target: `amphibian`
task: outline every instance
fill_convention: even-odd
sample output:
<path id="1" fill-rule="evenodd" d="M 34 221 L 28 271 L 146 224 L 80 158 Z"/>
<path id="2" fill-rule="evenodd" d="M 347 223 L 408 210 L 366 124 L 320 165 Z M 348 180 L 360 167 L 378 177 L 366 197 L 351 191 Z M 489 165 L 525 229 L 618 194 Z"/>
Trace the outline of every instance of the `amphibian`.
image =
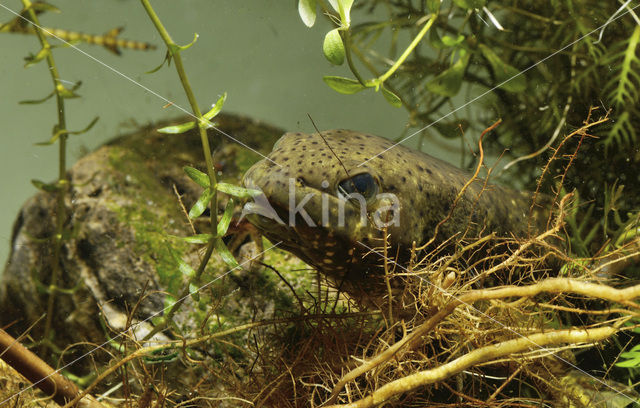
<path id="1" fill-rule="evenodd" d="M 393 143 L 381 137 L 347 130 L 330 130 L 319 134 L 287 133 L 280 138 L 267 158 L 255 164 L 244 176 L 245 186 L 261 189 L 278 217 L 251 214 L 247 217 L 265 236 L 301 258 L 339 283 L 350 282 L 352 291 L 359 286 L 365 291 L 369 285 L 357 285 L 380 277 L 381 258 L 369 249 L 382 247 L 383 227 L 386 223 L 391 254 L 405 256 L 414 242 L 419 245 L 432 239 L 437 224 L 449 214 L 456 197 L 466 183 L 473 178 L 471 174 L 434 157 Z M 449 220 L 439 227 L 435 243 L 454 237 L 471 239 L 491 233 L 504 237 L 524 237 L 541 229 L 546 221 L 545 213 L 536 210 L 529 216 L 532 203 L 530 194 L 512 190 L 477 179 L 464 191 Z M 343 198 L 353 192 L 361 194 L 360 200 Z M 365 217 L 360 211 L 366 204 Z"/>

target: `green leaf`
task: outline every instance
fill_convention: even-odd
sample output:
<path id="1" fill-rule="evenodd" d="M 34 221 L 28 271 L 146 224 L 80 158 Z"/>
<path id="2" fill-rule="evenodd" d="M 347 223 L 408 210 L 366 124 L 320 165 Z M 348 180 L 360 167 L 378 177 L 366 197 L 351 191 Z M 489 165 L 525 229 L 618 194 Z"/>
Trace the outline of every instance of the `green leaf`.
<path id="1" fill-rule="evenodd" d="M 41 99 L 33 100 L 24 100 L 19 102 L 19 104 L 38 104 L 42 103 L 46 101 L 55 95 L 55 91 L 53 91 L 45 97 Z"/>
<path id="2" fill-rule="evenodd" d="M 615 364 L 615 366 L 620 367 L 627 368 L 631 368 L 640 366 L 640 355 L 637 353 L 623 353 L 619 356 L 622 358 L 629 358 L 628 360 L 619 362 Z"/>
<path id="3" fill-rule="evenodd" d="M 324 55 L 329 62 L 334 65 L 342 65 L 344 61 L 345 55 L 345 51 L 343 42 L 338 29 L 333 29 L 326 34 L 323 45 L 323 51 Z"/>
<path id="4" fill-rule="evenodd" d="M 522 92 L 526 89 L 527 84 L 526 77 L 517 69 L 503 62 L 498 55 L 493 52 L 490 48 L 483 44 L 480 44 L 479 47 L 482 53 L 489 62 L 494 72 L 495 78 L 498 83 L 499 88 L 509 92 L 513 92 L 517 93 Z"/>
<path id="5" fill-rule="evenodd" d="M 197 234 L 192 236 L 182 237 L 174 236 L 172 237 L 178 238 L 190 244 L 206 244 L 210 242 L 214 235 L 210 234 Z"/>
<path id="6" fill-rule="evenodd" d="M 204 119 L 210 120 L 216 116 L 221 110 L 227 97 L 227 93 L 225 92 L 212 107 L 210 111 L 203 115 Z"/>
<path id="7" fill-rule="evenodd" d="M 177 258 L 178 264 L 178 268 L 182 275 L 183 275 L 189 279 L 193 278 L 195 276 L 196 272 L 193 268 L 181 259 Z"/>
<path id="8" fill-rule="evenodd" d="M 446 122 L 442 121 L 434 123 L 433 127 L 444 137 L 450 139 L 459 139 L 461 135 L 460 126 L 463 129 L 468 129 L 470 125 L 468 121 L 464 120 L 459 120 L 455 121 Z"/>
<path id="9" fill-rule="evenodd" d="M 487 1 L 485 0 L 453 0 L 454 3 L 459 7 L 467 9 L 477 9 L 481 8 L 485 6 Z"/>
<path id="10" fill-rule="evenodd" d="M 165 364 L 177 361 L 179 357 L 179 353 L 175 351 L 170 351 L 174 348 L 167 348 L 169 349 L 157 350 L 143 357 L 143 361 L 147 364 L 151 365 L 156 364 Z"/>
<path id="11" fill-rule="evenodd" d="M 43 2 L 34 2 L 36 3 L 31 3 L 29 6 L 24 8 L 21 12 L 21 14 L 26 14 L 24 13 L 30 9 L 32 9 L 39 13 L 47 11 L 56 12 L 54 13 L 58 13 L 62 12 L 56 7 L 47 3 Z"/>
<path id="12" fill-rule="evenodd" d="M 48 54 L 49 50 L 49 49 L 45 48 L 41 48 L 37 54 L 35 55 L 32 54 L 25 58 L 26 63 L 25 63 L 24 67 L 26 68 L 39 62 L 46 58 Z"/>
<path id="13" fill-rule="evenodd" d="M 192 219 L 198 218 L 206 209 L 213 196 L 213 192 L 210 188 L 206 188 L 193 206 L 189 212 L 189 217 Z"/>
<path id="14" fill-rule="evenodd" d="M 191 279 L 196 275 L 196 271 L 188 264 L 182 259 L 178 252 L 174 250 L 171 246 L 167 244 L 167 247 L 170 253 L 177 264 L 178 268 L 182 275 L 183 275 L 189 279 Z"/>
<path id="15" fill-rule="evenodd" d="M 170 310 L 174 305 L 177 301 L 175 297 L 169 294 L 165 294 L 164 299 L 164 310 Z M 161 323 L 164 323 L 164 318 L 163 316 L 160 320 Z"/>
<path id="16" fill-rule="evenodd" d="M 219 237 L 214 240 L 214 246 L 216 250 L 226 264 L 233 269 L 239 268 L 240 266 L 234 257 L 228 249 L 225 244 L 221 237 Z"/>
<path id="17" fill-rule="evenodd" d="M 465 69 L 468 64 L 471 55 L 461 51 L 461 55 L 457 62 L 447 69 L 426 83 L 427 90 L 433 93 L 449 97 L 455 96 L 460 90 Z"/>
<path id="18" fill-rule="evenodd" d="M 441 4 L 441 0 L 426 0 L 427 10 L 431 13 L 438 13 L 440 9 Z"/>
<path id="19" fill-rule="evenodd" d="M 637 56 L 637 49 L 640 42 L 640 26 L 636 25 L 634 31 L 628 39 L 620 43 L 613 46 L 611 52 L 612 56 L 604 60 L 603 63 L 611 67 L 613 76 L 610 81 L 606 84 L 605 88 L 608 92 L 609 99 L 619 108 L 632 106 L 639 99 L 640 95 L 638 90 L 640 83 L 640 77 L 638 70 L 640 64 L 640 60 Z"/>
<path id="20" fill-rule="evenodd" d="M 204 188 L 208 188 L 210 185 L 210 180 L 207 174 L 200 171 L 192 167 L 186 166 L 182 168 L 186 175 L 199 185 Z"/>
<path id="21" fill-rule="evenodd" d="M 99 117 L 95 117 L 84 129 L 76 131 L 62 130 L 55 130 L 54 134 L 48 141 L 44 142 L 40 142 L 35 144 L 37 146 L 46 146 L 54 144 L 58 140 L 60 136 L 65 135 L 77 135 L 82 134 L 90 130 L 95 124 L 99 119 Z"/>
<path id="22" fill-rule="evenodd" d="M 217 237 L 223 237 L 226 233 L 230 224 L 233 215 L 234 205 L 233 200 L 229 199 L 226 206 L 223 214 L 217 225 Z"/>
<path id="23" fill-rule="evenodd" d="M 80 84 L 75 84 L 73 88 L 71 90 L 66 88 L 62 84 L 58 84 L 56 88 L 57 88 L 57 91 L 63 99 L 64 98 L 68 99 L 77 98 L 81 96 L 74 92 Z"/>
<path id="24" fill-rule="evenodd" d="M 323 79 L 326 84 L 336 91 L 343 94 L 354 94 L 363 90 L 367 88 L 356 80 L 353 79 L 335 76 L 324 76 Z"/>
<path id="25" fill-rule="evenodd" d="M 458 35 L 455 38 L 448 35 L 444 35 L 441 39 L 436 29 L 431 29 L 429 35 L 429 41 L 432 46 L 437 49 L 441 49 L 454 48 L 462 44 L 465 39 L 464 35 Z"/>
<path id="26" fill-rule="evenodd" d="M 348 27 L 350 22 L 350 10 L 353 4 L 353 0 L 329 0 L 329 2 L 335 11 L 339 12 L 342 23 L 344 27 Z"/>
<path id="27" fill-rule="evenodd" d="M 448 35 L 446 35 L 442 37 L 442 41 L 445 46 L 448 47 L 454 47 L 460 44 L 464 41 L 465 37 L 463 35 L 459 35 L 455 38 L 452 37 Z"/>
<path id="28" fill-rule="evenodd" d="M 149 71 L 145 72 L 146 74 L 150 74 L 154 73 L 158 71 L 163 67 L 166 62 L 169 66 L 172 58 L 172 54 L 168 51 L 167 51 L 163 60 L 158 66 Z"/>
<path id="29" fill-rule="evenodd" d="M 216 190 L 235 197 L 242 199 L 246 199 L 255 197 L 261 195 L 263 191 L 253 189 L 249 189 L 242 187 L 226 183 L 216 183 Z"/>
<path id="30" fill-rule="evenodd" d="M 188 44 L 183 46 L 178 46 L 178 48 L 180 51 L 185 50 L 189 48 L 194 45 L 199 37 L 200 36 L 196 33 L 194 33 L 194 37 L 192 41 Z"/>
<path id="31" fill-rule="evenodd" d="M 303 22 L 307 27 L 311 27 L 314 25 L 316 18 L 316 0 L 299 0 L 298 5 L 298 12 Z"/>
<path id="32" fill-rule="evenodd" d="M 196 301 L 199 301 L 200 297 L 199 296 L 198 290 L 199 290 L 198 286 L 192 283 L 189 283 L 188 287 L 191 298 Z"/>
<path id="33" fill-rule="evenodd" d="M 50 183 L 46 183 L 42 181 L 36 179 L 32 179 L 31 182 L 37 189 L 47 192 L 55 192 L 60 190 L 60 186 L 58 182 Z"/>
<path id="34" fill-rule="evenodd" d="M 159 133 L 168 134 L 180 134 L 192 129 L 195 128 L 195 122 L 189 122 L 178 125 L 170 126 L 162 128 L 157 130 Z"/>
<path id="35" fill-rule="evenodd" d="M 99 119 L 99 117 L 97 116 L 84 128 L 80 130 L 76 131 L 66 131 L 67 134 L 75 135 L 79 135 L 87 132 L 96 124 Z"/>
<path id="36" fill-rule="evenodd" d="M 395 94 L 383 86 L 382 85 L 381 90 L 383 95 L 389 104 L 390 104 L 395 107 L 402 107 L 402 102 L 400 98 Z"/>

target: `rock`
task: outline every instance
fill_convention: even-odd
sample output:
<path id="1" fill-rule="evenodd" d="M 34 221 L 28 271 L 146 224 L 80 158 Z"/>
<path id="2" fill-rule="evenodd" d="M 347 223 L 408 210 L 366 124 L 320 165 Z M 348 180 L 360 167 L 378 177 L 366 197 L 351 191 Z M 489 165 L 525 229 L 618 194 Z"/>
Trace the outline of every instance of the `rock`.
<path id="1" fill-rule="evenodd" d="M 136 322 L 146 322 L 136 326 L 138 339 L 151 328 L 151 317 L 161 315 L 169 292 L 173 297 L 182 290 L 185 280 L 179 270 L 177 259 L 181 259 L 197 269 L 201 246 L 189 245 L 173 236 L 183 237 L 194 234 L 174 191 L 180 192 L 185 208 L 190 208 L 201 192 L 201 188 L 188 178 L 181 168 L 186 165 L 205 169 L 199 136 L 195 131 L 180 135 L 161 135 L 154 130 L 169 123 L 151 125 L 116 139 L 80 159 L 67 173 L 72 184 L 66 204 L 65 236 L 59 261 L 61 273 L 56 285 L 65 291 L 56 294 L 51 341 L 61 349 L 78 342 L 102 343 Z M 0 326 L 10 326 L 8 330 L 15 336 L 22 334 L 45 313 L 49 296 L 45 288 L 49 285 L 53 259 L 52 239 L 55 229 L 56 197 L 53 193 L 39 192 L 24 204 L 14 224 L 10 257 L 0 281 Z M 208 265 L 201 284 L 214 281 L 203 290 L 198 301 L 189 298 L 176 319 L 177 327 L 185 333 L 196 330 L 210 311 L 211 302 L 218 304 L 207 324 L 223 327 L 250 322 L 257 317 L 270 318 L 274 310 L 294 304 L 290 291 L 274 274 L 254 269 L 250 272 L 236 271 L 221 278 L 230 268 L 214 255 Z M 222 181 L 238 184 L 242 173 L 260 156 L 212 130 L 209 135 L 215 152 L 214 159 Z M 222 115 L 218 121 L 220 129 L 254 149 L 265 154 L 284 131 L 243 117 Z M 28 332 L 34 341 L 42 339 L 43 325 L 43 319 Z M 203 233 L 208 223 L 204 221 L 194 224 L 197 233 Z M 219 205 L 223 209 L 227 198 L 221 197 Z M 132 322 L 127 320 L 134 309 Z"/>

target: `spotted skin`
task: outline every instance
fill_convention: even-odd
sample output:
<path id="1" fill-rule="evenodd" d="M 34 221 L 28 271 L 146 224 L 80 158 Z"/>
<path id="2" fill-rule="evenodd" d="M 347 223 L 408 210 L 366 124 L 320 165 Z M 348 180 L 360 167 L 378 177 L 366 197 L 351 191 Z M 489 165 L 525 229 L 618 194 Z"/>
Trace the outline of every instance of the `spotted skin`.
<path id="1" fill-rule="evenodd" d="M 432 239 L 437 224 L 449 214 L 456 196 L 472 175 L 441 160 L 402 146 L 392 147 L 392 143 L 384 138 L 347 130 L 322 131 L 326 143 L 318 134 L 286 133 L 275 145 L 268 158 L 257 163 L 244 175 L 244 185 L 262 190 L 284 225 L 257 214 L 250 214 L 248 218 L 265 236 L 301 258 L 351 292 L 366 292 L 372 286 L 364 283 L 382 279 L 380 255 L 372 254 L 367 248 L 381 247 L 383 231 L 377 227 L 372 218 L 377 210 L 391 203 L 385 198 L 367 200 L 367 216 L 363 222 L 359 207 L 350 201 L 345 204 L 339 197 L 337 185 L 359 174 L 369 173 L 377 183 L 378 193 L 393 193 L 399 200 L 399 224 L 387 226 L 392 253 L 405 258 L 413 243 L 420 245 Z M 478 178 L 468 187 L 456 206 L 449 220 L 440 226 L 434 244 L 455 236 L 470 239 L 494 232 L 503 237 L 523 237 L 542 228 L 545 217 L 536 211 L 532 220 L 528 219 L 531 200 L 528 194 L 489 184 Z M 290 226 L 289 214 L 291 185 L 295 187 L 295 206 L 300 205 L 304 198 L 313 193 L 303 207 L 316 226 L 309 226 L 299 213 L 295 219 L 295 226 Z M 344 225 L 340 225 L 338 217 L 341 201 L 344 206 Z"/>

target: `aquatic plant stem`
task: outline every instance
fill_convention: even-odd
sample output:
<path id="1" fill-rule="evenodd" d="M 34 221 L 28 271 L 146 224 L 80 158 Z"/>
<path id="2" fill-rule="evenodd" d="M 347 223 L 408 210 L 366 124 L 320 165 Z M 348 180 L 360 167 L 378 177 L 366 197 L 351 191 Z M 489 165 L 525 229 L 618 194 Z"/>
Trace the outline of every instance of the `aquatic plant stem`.
<path id="1" fill-rule="evenodd" d="M 180 47 L 174 42 L 150 4 L 149 0 L 140 0 L 143 6 L 148 15 L 167 47 L 169 53 L 174 61 L 175 67 L 194 114 L 198 122 L 198 127 L 205 159 L 209 180 L 209 184 L 212 192 L 210 216 L 211 232 L 214 237 L 217 233 L 217 191 L 216 187 L 217 183 L 215 171 L 206 129 L 210 127 L 209 121 L 204 118 L 199 107 L 188 78 L 182 61 L 180 52 L 187 47 Z M 214 246 L 214 239 L 208 243 L 206 251 L 195 274 L 189 283 L 188 282 L 176 301 L 164 317 L 162 322 L 155 327 L 144 339 L 148 339 L 165 328 L 171 320 L 173 316 L 179 309 L 189 294 L 189 284 L 198 283 L 213 252 Z"/>
<path id="2" fill-rule="evenodd" d="M 403 53 L 387 72 L 373 81 L 378 85 L 380 85 L 383 83 L 402 65 L 434 23 L 438 15 L 434 13 L 411 43 Z"/>
<path id="3" fill-rule="evenodd" d="M 343 41 L 345 45 L 345 52 L 347 63 L 349 68 L 356 78 L 361 85 L 367 86 L 366 82 L 361 76 L 356 68 L 351 55 L 352 43 L 350 29 L 345 29 L 347 30 L 342 31 L 342 35 Z"/>
<path id="4" fill-rule="evenodd" d="M 30 0 L 21 0 L 27 11 L 29 18 L 33 23 L 34 29 L 41 45 L 46 54 L 46 60 L 54 86 L 58 116 L 58 122 L 54 129 L 54 133 L 59 133 L 58 144 L 59 149 L 56 216 L 56 227 L 53 239 L 54 249 L 51 261 L 51 274 L 48 287 L 49 294 L 41 350 L 41 355 L 46 350 L 51 329 L 57 284 L 61 271 L 60 258 L 64 229 L 64 224 L 66 217 L 65 196 L 68 185 L 68 181 L 66 177 L 66 144 L 68 136 L 66 125 L 64 99 L 63 92 L 67 91 L 62 84 L 51 50 L 51 47 L 44 34 Z"/>

